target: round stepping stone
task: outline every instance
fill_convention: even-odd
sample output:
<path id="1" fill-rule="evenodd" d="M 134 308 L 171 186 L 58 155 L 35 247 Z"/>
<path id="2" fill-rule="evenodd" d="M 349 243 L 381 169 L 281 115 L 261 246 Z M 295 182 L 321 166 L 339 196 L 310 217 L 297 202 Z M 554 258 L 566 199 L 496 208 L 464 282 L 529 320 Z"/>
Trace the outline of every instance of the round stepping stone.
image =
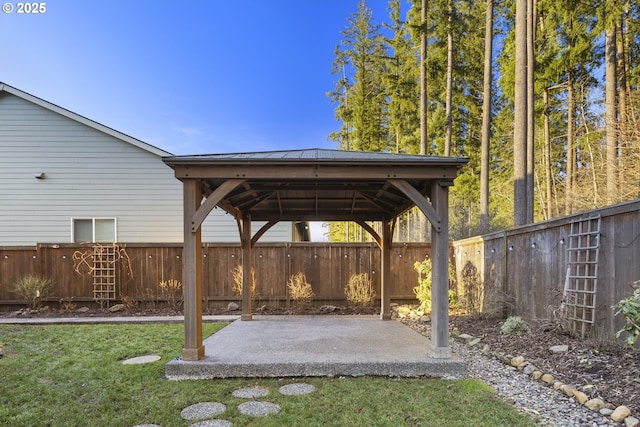
<path id="1" fill-rule="evenodd" d="M 284 395 L 302 395 L 311 393 L 316 390 L 315 386 L 309 384 L 303 383 L 295 383 L 293 384 L 286 385 L 279 388 L 279 392 Z"/>
<path id="2" fill-rule="evenodd" d="M 128 359 L 123 361 L 122 363 L 125 364 L 142 364 L 149 363 L 157 361 L 161 359 L 161 357 L 157 355 L 144 355 L 146 356 L 141 356 Z"/>
<path id="3" fill-rule="evenodd" d="M 188 420 L 195 420 L 208 418 L 216 416 L 223 413 L 226 409 L 226 405 L 216 402 L 204 402 L 189 406 L 183 409 L 180 414 L 183 419 Z"/>
<path id="4" fill-rule="evenodd" d="M 247 387 L 249 388 L 244 388 L 233 391 L 232 394 L 234 397 L 251 399 L 265 396 L 269 393 L 268 389 L 260 387 Z"/>
<path id="5" fill-rule="evenodd" d="M 222 420 L 216 419 L 214 420 L 207 420 L 198 422 L 190 425 L 189 427 L 232 427 L 232 422 L 226 420 Z"/>
<path id="6" fill-rule="evenodd" d="M 238 405 L 238 411 L 243 414 L 256 417 L 265 416 L 272 414 L 276 414 L 280 412 L 280 406 L 276 404 L 268 402 L 258 401 L 249 401 Z"/>

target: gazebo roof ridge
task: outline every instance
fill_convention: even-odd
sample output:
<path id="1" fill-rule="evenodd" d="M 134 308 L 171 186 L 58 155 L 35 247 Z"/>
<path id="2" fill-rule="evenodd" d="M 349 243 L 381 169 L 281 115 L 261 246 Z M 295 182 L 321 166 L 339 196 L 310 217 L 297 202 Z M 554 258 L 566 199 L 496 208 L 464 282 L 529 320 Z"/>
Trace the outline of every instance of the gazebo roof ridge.
<path id="1" fill-rule="evenodd" d="M 420 163 L 427 162 L 441 164 L 455 164 L 466 163 L 469 159 L 458 157 L 434 156 L 386 152 L 374 152 L 318 148 L 307 148 L 309 149 L 278 150 L 255 152 L 241 152 L 170 156 L 163 159 L 172 163 L 197 163 L 204 162 L 209 163 L 213 162 L 236 163 L 259 162 L 277 162 L 281 161 L 289 163 L 293 162 L 310 163 L 316 162 L 329 163 L 333 162 L 340 163 L 355 163 L 359 162 L 374 163 L 389 163 L 400 162 L 404 164 L 411 163 Z"/>

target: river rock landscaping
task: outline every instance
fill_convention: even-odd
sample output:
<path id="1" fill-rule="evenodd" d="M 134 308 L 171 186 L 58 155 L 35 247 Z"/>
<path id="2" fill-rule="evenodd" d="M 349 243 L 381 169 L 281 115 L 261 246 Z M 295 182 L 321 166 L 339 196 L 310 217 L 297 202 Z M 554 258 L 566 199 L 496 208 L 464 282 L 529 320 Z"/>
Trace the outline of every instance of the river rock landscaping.
<path id="1" fill-rule="evenodd" d="M 482 380 L 495 388 L 497 393 L 524 412 L 528 413 L 537 424 L 545 426 L 589 426 L 620 425 L 635 427 L 640 425 L 640 353 L 614 342 L 608 343 L 576 337 L 557 325 L 546 322 L 529 322 L 529 333 L 519 336 L 504 335 L 501 330 L 503 319 L 463 316 L 450 316 L 450 323 L 453 353 L 469 362 L 469 376 Z M 394 308 L 395 317 L 425 336 L 431 336 L 430 320 L 411 307 L 403 306 Z"/>

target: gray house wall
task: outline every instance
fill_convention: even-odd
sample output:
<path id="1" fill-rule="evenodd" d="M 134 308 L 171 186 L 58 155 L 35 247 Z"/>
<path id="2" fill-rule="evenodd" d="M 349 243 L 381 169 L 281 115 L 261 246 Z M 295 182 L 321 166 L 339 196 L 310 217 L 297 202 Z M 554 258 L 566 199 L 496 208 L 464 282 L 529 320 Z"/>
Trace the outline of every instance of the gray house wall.
<path id="1" fill-rule="evenodd" d="M 173 170 L 164 164 L 161 158 L 170 154 L 15 89 L 0 84 L 0 245 L 30 245 L 38 243 L 72 242 L 72 218 L 116 218 L 117 242 L 146 243 L 169 243 L 182 242 L 182 183 L 174 177 Z M 240 240 L 235 219 L 216 208 L 203 225 L 203 242 L 236 242 Z M 262 237 L 261 242 L 291 241 L 291 223 L 282 223 L 275 226 Z M 256 232 L 261 225 L 257 223 L 251 227 Z M 42 173 L 41 179 L 35 176 Z"/>

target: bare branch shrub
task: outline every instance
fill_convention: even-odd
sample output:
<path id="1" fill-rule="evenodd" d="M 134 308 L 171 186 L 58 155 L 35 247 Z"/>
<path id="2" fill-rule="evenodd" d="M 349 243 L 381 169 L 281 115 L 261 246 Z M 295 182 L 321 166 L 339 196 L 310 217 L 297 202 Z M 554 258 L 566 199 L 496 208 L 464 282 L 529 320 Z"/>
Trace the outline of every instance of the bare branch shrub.
<path id="1" fill-rule="evenodd" d="M 72 297 L 65 298 L 61 298 L 59 301 L 62 306 L 63 311 L 70 311 L 75 309 L 77 304 L 73 303 L 74 296 L 70 296 Z"/>
<path id="2" fill-rule="evenodd" d="M 165 281 L 161 281 L 159 284 L 160 291 L 162 298 L 166 301 L 168 306 L 173 310 L 180 310 L 183 304 L 183 286 L 181 282 L 174 279 L 170 279 Z"/>
<path id="3" fill-rule="evenodd" d="M 42 277 L 34 274 L 31 274 L 20 277 L 14 284 L 14 289 L 18 294 L 27 304 L 30 308 L 36 310 L 41 308 L 43 301 L 50 297 L 53 291 L 54 283 L 53 279 L 46 277 Z"/>
<path id="4" fill-rule="evenodd" d="M 291 299 L 295 302 L 295 304 L 301 307 L 308 307 L 310 304 L 312 299 L 315 295 L 310 284 L 307 282 L 306 277 L 301 271 L 290 277 L 287 285 Z"/>
<path id="5" fill-rule="evenodd" d="M 238 265 L 232 270 L 232 274 L 233 282 L 232 289 L 235 294 L 241 298 L 243 293 L 243 265 Z M 250 286 L 252 298 L 255 302 L 256 296 L 256 284 L 255 271 L 252 267 L 251 269 Z"/>
<path id="6" fill-rule="evenodd" d="M 368 306 L 372 305 L 375 297 L 375 292 L 372 281 L 369 278 L 367 273 L 362 273 L 360 274 L 353 274 L 350 278 L 344 290 L 348 303 L 358 306 Z"/>
<path id="7" fill-rule="evenodd" d="M 138 306 L 138 302 L 134 299 L 126 295 L 122 294 L 120 296 L 122 303 L 126 309 L 133 309 Z M 152 290 L 150 288 L 146 288 L 146 290 L 143 295 L 143 299 L 146 299 L 150 301 L 153 308 L 155 308 L 155 297 Z M 102 309 L 102 304 L 101 307 Z"/>

